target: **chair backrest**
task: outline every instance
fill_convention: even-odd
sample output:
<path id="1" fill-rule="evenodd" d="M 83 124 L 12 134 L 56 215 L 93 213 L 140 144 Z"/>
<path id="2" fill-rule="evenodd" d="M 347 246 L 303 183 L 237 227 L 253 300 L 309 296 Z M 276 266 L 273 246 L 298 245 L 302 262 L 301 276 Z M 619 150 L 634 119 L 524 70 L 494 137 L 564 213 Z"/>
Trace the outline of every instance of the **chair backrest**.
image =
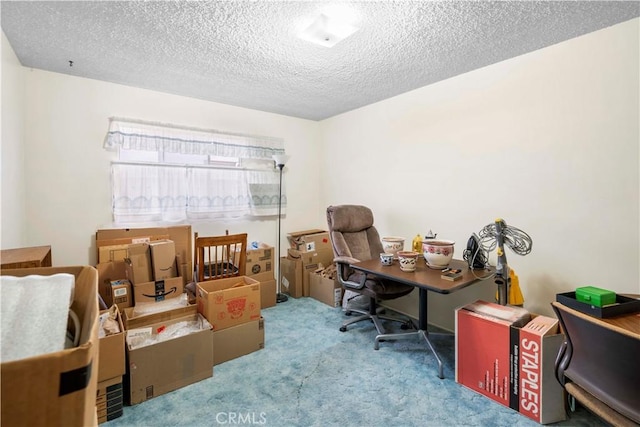
<path id="1" fill-rule="evenodd" d="M 196 278 L 198 282 L 245 275 L 246 269 L 247 233 L 230 235 L 206 237 L 199 237 L 197 231 L 194 236 L 195 254 Z"/>
<path id="2" fill-rule="evenodd" d="M 377 258 L 380 253 L 384 252 L 379 234 L 373 224 L 374 220 L 372 211 L 367 207 L 359 205 L 339 205 L 327 207 L 327 221 L 329 230 L 330 238 L 335 256 L 348 256 L 362 261 Z"/>
<path id="3" fill-rule="evenodd" d="M 638 335 L 620 328 L 616 328 L 598 319 L 572 309 L 553 301 L 552 306 L 559 319 L 566 336 L 567 348 L 562 360 L 558 361 L 560 372 L 571 380 L 611 408 L 640 424 L 640 395 L 637 388 L 640 383 L 640 365 L 637 358 L 640 353 L 640 339 Z"/>

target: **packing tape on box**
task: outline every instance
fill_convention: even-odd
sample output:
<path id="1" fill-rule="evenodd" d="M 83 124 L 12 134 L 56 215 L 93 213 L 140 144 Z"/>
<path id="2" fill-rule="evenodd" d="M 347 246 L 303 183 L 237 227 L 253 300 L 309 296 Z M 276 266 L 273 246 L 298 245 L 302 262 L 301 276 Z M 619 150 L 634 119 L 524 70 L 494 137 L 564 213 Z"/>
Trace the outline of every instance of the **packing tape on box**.
<path id="1" fill-rule="evenodd" d="M 86 388 L 91 377 L 92 367 L 92 362 L 86 366 L 69 371 L 60 373 L 60 379 L 59 396 L 63 396 Z"/>

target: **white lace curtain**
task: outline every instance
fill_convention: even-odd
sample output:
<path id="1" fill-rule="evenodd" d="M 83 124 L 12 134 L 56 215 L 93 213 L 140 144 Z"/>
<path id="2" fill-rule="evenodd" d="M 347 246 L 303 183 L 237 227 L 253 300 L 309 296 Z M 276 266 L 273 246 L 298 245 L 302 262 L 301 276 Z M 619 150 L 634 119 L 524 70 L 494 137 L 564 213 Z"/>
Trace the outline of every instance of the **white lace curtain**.
<path id="1" fill-rule="evenodd" d="M 117 149 L 120 154 L 120 160 L 112 163 L 112 201 L 114 221 L 118 223 L 130 223 L 156 221 L 179 221 L 273 215 L 278 214 L 279 172 L 271 162 L 273 154 L 284 154 L 283 141 L 279 139 L 224 133 L 216 131 L 187 128 L 178 126 L 112 118 L 104 144 L 105 149 Z M 246 160 L 259 164 L 268 164 L 266 168 L 223 167 L 211 165 L 210 160 L 213 155 L 217 159 L 224 158 Z M 128 151 L 156 154 L 155 160 L 131 162 L 122 160 L 122 153 Z M 183 163 L 178 164 L 167 161 L 168 153 L 191 155 L 181 158 Z M 283 214 L 286 208 L 286 194 L 283 182 L 282 195 Z"/>

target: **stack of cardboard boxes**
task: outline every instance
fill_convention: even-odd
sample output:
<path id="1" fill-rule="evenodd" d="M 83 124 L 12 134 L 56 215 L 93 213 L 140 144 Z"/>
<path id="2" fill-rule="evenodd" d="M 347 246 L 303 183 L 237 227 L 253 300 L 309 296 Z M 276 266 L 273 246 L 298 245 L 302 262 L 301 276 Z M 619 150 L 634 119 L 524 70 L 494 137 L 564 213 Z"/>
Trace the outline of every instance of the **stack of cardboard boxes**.
<path id="1" fill-rule="evenodd" d="M 119 417 L 123 414 L 124 397 L 123 382 L 123 377 L 126 373 L 125 350 L 125 332 L 120 312 L 115 305 L 113 311 L 107 310 L 100 311 L 100 317 L 109 316 L 110 312 L 115 314 L 115 318 L 118 332 L 99 337 L 99 348 L 98 381 L 96 399 L 96 405 L 98 421 L 99 424 L 112 420 Z"/>
<path id="2" fill-rule="evenodd" d="M 262 245 L 247 251 L 246 276 L 201 282 L 196 284 L 196 304 L 183 306 L 149 314 L 135 309 L 183 296 L 184 286 L 193 280 L 192 255 L 192 234 L 190 225 L 166 228 L 101 230 L 96 233 L 100 278 L 100 293 L 108 306 L 113 304 L 122 310 L 123 324 L 128 339 L 123 339 L 122 352 L 126 351 L 127 360 L 124 387 L 126 400 L 132 405 L 214 375 L 212 366 L 264 348 L 264 320 L 260 314 L 261 308 L 275 305 L 276 292 L 272 246 Z M 129 337 L 147 333 L 151 338 L 165 329 L 176 325 L 180 322 L 198 323 L 201 327 L 187 336 L 139 348 L 132 348 Z M 104 395 L 108 396 L 108 389 L 104 387 Z"/>
<path id="3" fill-rule="evenodd" d="M 264 320 L 261 316 L 261 283 L 247 275 L 229 278 L 208 281 L 197 283 L 196 298 L 197 309 L 211 324 L 213 328 L 213 365 L 218 364 L 264 348 Z"/>
<path id="4" fill-rule="evenodd" d="M 276 283 L 274 274 L 275 270 L 274 261 L 274 247 L 264 244 L 256 244 L 255 247 L 248 248 L 246 252 L 246 275 L 260 283 L 261 303 L 261 308 L 268 308 L 276 305 Z"/>
<path id="5" fill-rule="evenodd" d="M 101 346 L 101 360 L 123 361 L 122 371 L 119 376 L 110 377 L 115 371 L 100 377 L 97 405 L 98 415 L 104 414 L 107 419 L 113 419 L 117 413 L 114 403 L 120 398 L 130 404 L 135 404 L 209 377 L 213 376 L 213 333 L 211 325 L 198 313 L 195 305 L 188 306 L 184 297 L 184 286 L 192 277 L 192 235 L 190 225 L 161 228 L 117 229 L 98 230 L 96 237 L 100 294 L 108 307 L 115 305 L 122 313 L 123 334 L 101 338 L 101 343 L 113 342 L 108 346 Z M 187 335 L 161 342 L 152 341 L 161 331 L 183 324 L 196 325 Z M 133 342 L 141 336 L 153 343 L 143 346 L 133 346 Z M 185 304 L 166 304 L 169 300 L 177 302 L 182 297 Z M 99 364 L 104 369 L 116 363 Z M 159 308 L 163 306 L 163 311 L 157 312 L 149 307 Z"/>
<path id="6" fill-rule="evenodd" d="M 551 423 L 564 420 L 565 416 L 563 390 L 555 377 L 555 358 L 564 339 L 560 332 L 557 319 L 530 313 L 521 307 L 504 306 L 483 301 L 477 301 L 456 309 L 456 381 L 461 384 L 491 399 L 515 410 L 541 424 Z"/>
<path id="7" fill-rule="evenodd" d="M 112 420 L 122 415 L 124 403 L 136 404 L 212 376 L 214 365 L 264 348 L 264 320 L 260 314 L 260 308 L 275 305 L 276 293 L 272 247 L 264 245 L 249 250 L 247 255 L 247 276 L 199 283 L 196 304 L 187 304 L 183 293 L 185 286 L 193 279 L 192 248 L 193 238 L 190 225 L 159 228 L 122 229 L 105 229 L 96 231 L 97 263 L 95 267 L 72 267 L 2 270 L 2 274 L 17 276 L 32 274 L 47 275 L 61 273 L 72 273 L 76 278 L 73 308 L 80 318 L 82 329 L 79 347 L 22 361 L 2 363 L 2 409 L 3 423 L 36 425 L 44 422 L 62 425 L 91 425 Z M 191 329 L 186 335 L 137 347 L 131 344 L 137 339 L 152 339 L 169 329 L 188 325 Z M 116 332 L 99 337 L 100 315 L 115 314 Z M 74 386 L 64 390 L 58 388 L 60 375 L 71 376 L 64 382 Z M 99 312 L 98 303 L 100 298 L 109 309 Z"/>
<path id="8" fill-rule="evenodd" d="M 181 296 L 185 285 L 192 279 L 192 235 L 190 225 L 160 228 L 120 229 L 97 230 L 96 242 L 98 261 L 96 267 L 99 273 L 99 291 L 107 306 L 116 305 L 122 310 L 140 303 L 156 302 Z"/>
<path id="9" fill-rule="evenodd" d="M 328 231 L 313 229 L 289 233 L 287 237 L 290 243 L 286 257 L 281 257 L 281 282 L 282 292 L 287 294 L 294 298 L 311 296 L 332 306 L 336 306 L 336 299 L 340 300 L 342 290 L 335 280 L 320 276 L 316 272 L 332 265 L 334 256 Z M 340 297 L 335 297 L 338 292 Z"/>

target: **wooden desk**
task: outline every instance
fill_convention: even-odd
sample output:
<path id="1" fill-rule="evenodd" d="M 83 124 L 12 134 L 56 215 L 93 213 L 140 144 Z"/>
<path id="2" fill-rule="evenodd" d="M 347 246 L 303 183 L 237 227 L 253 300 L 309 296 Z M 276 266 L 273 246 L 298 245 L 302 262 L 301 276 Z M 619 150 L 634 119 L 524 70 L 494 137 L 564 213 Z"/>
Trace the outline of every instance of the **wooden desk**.
<path id="1" fill-rule="evenodd" d="M 632 334 L 633 337 L 640 340 L 640 312 L 637 312 L 625 315 L 609 318 L 597 319 L 600 321 L 610 325 L 615 328 L 618 328 L 621 333 L 628 334 Z M 633 294 L 622 294 L 625 296 L 631 298 L 640 299 L 640 295 Z"/>
<path id="2" fill-rule="evenodd" d="M 30 268 L 39 267 L 48 267 L 52 266 L 51 246 L 40 246 L 36 247 L 30 247 L 0 250 L 0 261 L 2 269 Z"/>
<path id="3" fill-rule="evenodd" d="M 442 362 L 429 339 L 428 324 L 428 291 L 444 294 L 448 294 L 459 290 L 492 276 L 493 271 L 481 270 L 470 270 L 467 263 L 462 260 L 452 260 L 449 267 L 462 270 L 463 275 L 459 280 L 453 281 L 444 280 L 440 277 L 442 273 L 440 269 L 432 269 L 426 266 L 424 259 L 420 256 L 415 272 L 405 272 L 400 269 L 398 262 L 390 266 L 383 266 L 378 259 L 374 259 L 351 264 L 350 268 L 401 283 L 419 288 L 419 310 L 418 329 L 415 334 L 407 333 L 398 334 L 398 338 L 405 338 L 415 335 L 425 340 L 436 358 L 439 368 L 438 377 L 444 379 Z M 378 349 L 378 338 L 376 338 L 375 348 Z"/>

